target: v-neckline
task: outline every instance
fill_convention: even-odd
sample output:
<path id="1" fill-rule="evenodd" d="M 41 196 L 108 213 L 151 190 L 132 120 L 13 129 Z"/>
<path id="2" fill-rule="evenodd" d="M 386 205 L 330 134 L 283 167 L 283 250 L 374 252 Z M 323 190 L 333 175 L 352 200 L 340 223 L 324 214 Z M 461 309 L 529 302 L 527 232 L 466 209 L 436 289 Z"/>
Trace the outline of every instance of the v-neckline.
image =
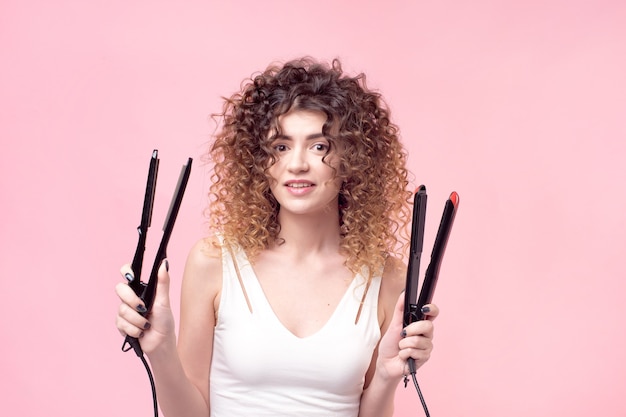
<path id="1" fill-rule="evenodd" d="M 350 283 L 329 317 L 322 326 L 309 335 L 303 336 L 299 336 L 297 335 L 287 327 L 276 313 L 265 292 L 257 274 L 252 265 L 248 260 L 247 255 L 244 251 L 243 255 L 248 265 L 251 272 L 252 280 L 250 280 L 256 287 L 256 291 L 262 295 L 263 303 L 265 307 L 273 319 L 281 329 L 292 337 L 298 340 L 306 340 L 314 337 L 323 332 L 335 318 L 337 316 L 338 312 L 344 305 L 349 294 L 353 293 L 355 285 L 360 274 L 358 273 L 353 276 Z"/>

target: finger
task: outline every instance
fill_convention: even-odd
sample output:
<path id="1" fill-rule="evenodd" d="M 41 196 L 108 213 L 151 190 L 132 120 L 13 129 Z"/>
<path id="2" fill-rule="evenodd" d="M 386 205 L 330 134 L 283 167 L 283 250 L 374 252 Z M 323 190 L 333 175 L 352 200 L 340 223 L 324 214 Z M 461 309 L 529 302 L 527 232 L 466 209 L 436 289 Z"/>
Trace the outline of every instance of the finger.
<path id="1" fill-rule="evenodd" d="M 161 306 L 170 308 L 169 289 L 170 284 L 169 269 L 169 263 L 166 258 L 161 264 L 158 271 L 158 281 L 154 303 Z"/>
<path id="2" fill-rule="evenodd" d="M 127 284 L 123 283 L 119 283 L 115 286 L 115 290 L 122 303 L 132 307 L 133 309 L 142 314 L 146 312 L 145 304 L 141 298 L 135 294 L 135 293 Z"/>
<path id="3" fill-rule="evenodd" d="M 433 320 L 439 315 L 439 308 L 434 304 L 427 304 L 422 307 L 421 312 L 424 314 L 425 318 L 432 321 Z"/>
<path id="4" fill-rule="evenodd" d="M 423 350 L 432 350 L 433 346 L 432 339 L 422 336 L 411 336 L 405 338 L 400 341 L 398 345 L 400 350 L 404 350 L 409 351 L 409 353 L 405 353 L 408 357 L 412 351 Z"/>
<path id="5" fill-rule="evenodd" d="M 121 267 L 120 272 L 127 282 L 132 282 L 134 279 L 134 272 L 132 269 L 130 264 L 126 264 Z"/>
<path id="6" fill-rule="evenodd" d="M 120 333 L 124 336 L 128 335 L 132 337 L 139 338 L 143 336 L 144 330 L 125 319 L 126 318 L 119 314 L 116 318 L 116 325 Z"/>
<path id="7" fill-rule="evenodd" d="M 399 358 L 405 361 L 412 357 L 416 363 L 417 367 L 419 367 L 429 359 L 433 349 L 432 340 L 421 336 L 416 336 L 402 339 L 399 345 L 399 350 L 398 354 Z"/>
<path id="8" fill-rule="evenodd" d="M 124 322 L 129 324 L 139 329 L 144 330 L 148 330 L 151 326 L 150 322 L 141 314 L 133 309 L 133 308 L 126 304 L 122 303 L 118 308 L 118 318 L 122 319 Z"/>
<path id="9" fill-rule="evenodd" d="M 434 335 L 434 325 L 432 321 L 428 320 L 420 320 L 409 325 L 404 329 L 404 333 L 406 337 L 413 336 L 423 336 L 427 338 L 432 339 Z"/>
<path id="10" fill-rule="evenodd" d="M 429 360 L 431 355 L 432 349 L 428 350 L 427 349 L 423 350 L 417 349 L 411 350 L 413 349 L 404 349 L 399 351 L 398 356 L 403 364 L 407 364 L 408 359 L 410 358 L 414 360 L 416 367 L 416 369 L 420 367 Z"/>
<path id="11" fill-rule="evenodd" d="M 431 356 L 432 349 L 406 349 L 401 351 L 399 355 L 401 358 L 405 356 L 404 361 L 408 360 L 409 357 L 413 359 L 416 365 L 416 368 L 418 368 L 430 359 L 430 354 Z"/>

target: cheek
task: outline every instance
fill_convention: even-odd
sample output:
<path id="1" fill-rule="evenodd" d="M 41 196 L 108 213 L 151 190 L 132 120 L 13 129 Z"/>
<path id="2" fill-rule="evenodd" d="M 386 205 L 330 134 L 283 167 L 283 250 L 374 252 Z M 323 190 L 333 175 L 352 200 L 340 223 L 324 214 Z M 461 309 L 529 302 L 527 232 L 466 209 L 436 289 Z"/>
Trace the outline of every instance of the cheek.
<path id="1" fill-rule="evenodd" d="M 342 154 L 337 153 L 333 153 L 326 158 L 327 165 L 331 167 L 334 171 L 334 175 L 338 177 L 345 177 L 345 161 L 342 157 Z"/>
<path id="2" fill-rule="evenodd" d="M 278 160 L 273 163 L 267 167 L 268 168 L 264 171 L 266 176 L 270 182 L 274 181 L 275 182 L 279 175 L 280 169 L 281 171 L 280 165 L 280 161 Z"/>
<path id="3" fill-rule="evenodd" d="M 269 188 L 269 192 L 274 195 L 275 195 L 275 191 L 278 185 L 278 179 L 276 175 L 275 165 L 264 171 L 267 184 L 266 186 Z"/>
<path id="4" fill-rule="evenodd" d="M 325 183 L 326 186 L 332 189 L 338 193 L 339 193 L 340 190 L 343 182 L 342 178 L 336 176 L 334 171 L 330 171 L 328 180 Z"/>
<path id="5" fill-rule="evenodd" d="M 268 185 L 271 192 L 274 193 L 274 190 L 277 188 L 278 184 L 278 180 L 269 173 L 271 172 L 268 171 L 266 176 Z"/>

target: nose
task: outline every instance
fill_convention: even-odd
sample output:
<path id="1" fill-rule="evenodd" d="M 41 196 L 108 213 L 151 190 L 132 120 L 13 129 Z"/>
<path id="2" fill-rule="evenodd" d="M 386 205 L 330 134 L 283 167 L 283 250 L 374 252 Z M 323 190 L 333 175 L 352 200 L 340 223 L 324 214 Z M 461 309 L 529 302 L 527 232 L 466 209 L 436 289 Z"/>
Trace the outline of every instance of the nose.
<path id="1" fill-rule="evenodd" d="M 291 173 L 304 172 L 309 170 L 309 164 L 306 149 L 294 149 L 291 153 L 290 151 L 289 159 L 287 162 L 287 168 Z"/>

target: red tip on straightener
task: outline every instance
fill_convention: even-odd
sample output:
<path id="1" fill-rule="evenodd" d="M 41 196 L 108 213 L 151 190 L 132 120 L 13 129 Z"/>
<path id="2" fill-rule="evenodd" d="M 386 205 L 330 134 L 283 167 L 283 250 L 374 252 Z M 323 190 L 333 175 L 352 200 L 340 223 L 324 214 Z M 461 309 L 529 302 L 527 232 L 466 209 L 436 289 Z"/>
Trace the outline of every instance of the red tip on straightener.
<path id="1" fill-rule="evenodd" d="M 459 196 L 456 192 L 452 192 L 449 198 L 455 208 L 458 207 L 460 199 L 459 200 Z"/>

